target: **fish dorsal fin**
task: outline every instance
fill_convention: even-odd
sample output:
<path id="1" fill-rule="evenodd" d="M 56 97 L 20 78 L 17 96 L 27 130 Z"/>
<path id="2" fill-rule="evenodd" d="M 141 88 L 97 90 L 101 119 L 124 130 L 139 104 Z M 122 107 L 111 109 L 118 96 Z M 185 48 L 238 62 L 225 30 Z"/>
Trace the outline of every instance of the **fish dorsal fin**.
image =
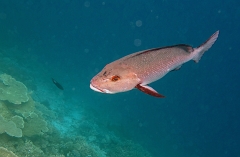
<path id="1" fill-rule="evenodd" d="M 190 46 L 185 44 L 178 44 L 180 45 L 176 45 L 172 47 L 177 47 L 184 50 L 185 51 L 189 53 L 192 53 L 194 51 L 193 47 Z"/>
<path id="2" fill-rule="evenodd" d="M 163 98 L 164 96 L 160 94 L 155 90 L 149 86 L 145 85 L 138 84 L 136 87 L 138 89 L 143 92 L 152 96 L 159 97 L 159 98 Z"/>
<path id="3" fill-rule="evenodd" d="M 157 48 L 153 48 L 148 50 L 142 51 L 141 51 L 137 53 L 132 56 L 131 57 L 139 55 L 146 53 L 147 53 L 163 49 L 174 48 L 178 48 L 183 50 L 187 52 L 187 53 L 191 53 L 195 50 L 194 49 L 192 46 L 184 44 L 180 44 L 176 45 L 168 46 Z"/>
<path id="4" fill-rule="evenodd" d="M 183 50 L 187 53 L 192 53 L 194 51 L 193 47 L 190 46 L 185 44 L 177 44 L 179 45 L 167 46 L 158 48 L 154 48 L 142 51 L 137 52 L 126 56 L 121 59 L 125 59 L 125 60 L 130 58 L 142 55 L 148 53 L 155 52 L 162 49 L 174 48 L 178 48 Z"/>

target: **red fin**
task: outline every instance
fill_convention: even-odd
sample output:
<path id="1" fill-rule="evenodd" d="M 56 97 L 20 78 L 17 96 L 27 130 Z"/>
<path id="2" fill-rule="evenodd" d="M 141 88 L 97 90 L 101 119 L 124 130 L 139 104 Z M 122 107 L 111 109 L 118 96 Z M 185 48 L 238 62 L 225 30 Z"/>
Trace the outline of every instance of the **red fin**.
<path id="1" fill-rule="evenodd" d="M 145 85 L 141 85 L 139 84 L 135 87 L 138 89 L 143 92 L 152 96 L 159 97 L 161 98 L 166 97 L 160 94 L 155 90 L 149 86 Z"/>

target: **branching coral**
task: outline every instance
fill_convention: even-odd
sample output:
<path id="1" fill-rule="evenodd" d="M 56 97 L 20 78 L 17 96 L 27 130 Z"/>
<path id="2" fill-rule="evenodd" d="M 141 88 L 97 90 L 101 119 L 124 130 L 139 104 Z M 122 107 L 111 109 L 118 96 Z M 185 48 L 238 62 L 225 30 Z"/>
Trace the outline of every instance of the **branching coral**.
<path id="1" fill-rule="evenodd" d="M 88 142 L 84 137 L 80 136 L 79 136 L 74 140 L 76 141 L 67 142 L 63 147 L 64 153 L 68 155 L 65 156 L 75 156 L 92 157 L 106 157 L 106 153 L 97 146 L 93 144 Z"/>
<path id="2" fill-rule="evenodd" d="M 27 90 L 26 86 L 22 83 L 18 81 L 17 81 L 9 75 L 5 74 L 1 74 L 0 77 L 0 100 L 6 100 L 14 104 L 21 104 L 22 102 L 26 102 L 30 99 L 29 98 L 27 94 Z"/>
<path id="3" fill-rule="evenodd" d="M 108 153 L 108 156 L 113 157 L 117 156 L 120 157 L 152 157 L 150 153 L 143 149 L 143 147 L 139 145 L 127 140 L 128 141 L 120 141 L 117 143 L 111 143 L 111 145 L 107 146 L 111 148 L 107 153 Z"/>

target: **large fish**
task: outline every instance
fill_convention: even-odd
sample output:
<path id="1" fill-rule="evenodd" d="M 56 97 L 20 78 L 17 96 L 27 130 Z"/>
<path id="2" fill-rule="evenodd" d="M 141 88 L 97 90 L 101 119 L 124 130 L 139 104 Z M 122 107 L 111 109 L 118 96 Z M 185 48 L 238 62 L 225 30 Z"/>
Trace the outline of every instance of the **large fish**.
<path id="1" fill-rule="evenodd" d="M 147 85 L 161 78 L 166 75 L 169 71 L 177 70 L 185 63 L 193 59 L 197 64 L 204 52 L 208 50 L 214 43 L 218 37 L 219 31 L 216 31 L 210 38 L 197 48 L 194 48 L 188 45 L 182 44 L 170 46 L 159 48 L 155 48 L 134 53 L 126 56 L 106 65 L 96 76 L 91 79 L 90 88 L 97 92 L 106 93 L 110 93 L 110 94 L 128 91 L 136 88 L 143 92 L 156 97 L 164 97 L 155 90 Z"/>

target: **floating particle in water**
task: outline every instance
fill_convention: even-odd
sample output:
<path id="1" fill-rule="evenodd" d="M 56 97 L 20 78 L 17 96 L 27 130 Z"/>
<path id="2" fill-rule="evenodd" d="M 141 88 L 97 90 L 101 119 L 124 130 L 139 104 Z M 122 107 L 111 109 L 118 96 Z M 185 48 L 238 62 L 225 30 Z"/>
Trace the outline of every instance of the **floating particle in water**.
<path id="1" fill-rule="evenodd" d="M 90 2 L 89 1 L 85 1 L 84 4 L 85 7 L 90 7 Z"/>
<path id="2" fill-rule="evenodd" d="M 134 45 L 138 47 L 139 46 L 141 46 L 141 40 L 139 39 L 135 39 L 134 41 Z"/>
<path id="3" fill-rule="evenodd" d="M 89 49 L 85 48 L 87 49 L 84 49 L 85 54 L 86 53 L 89 53 Z"/>
<path id="4" fill-rule="evenodd" d="M 139 27 L 143 26 L 142 25 L 142 21 L 141 20 L 137 20 L 136 22 L 136 26 Z"/>

